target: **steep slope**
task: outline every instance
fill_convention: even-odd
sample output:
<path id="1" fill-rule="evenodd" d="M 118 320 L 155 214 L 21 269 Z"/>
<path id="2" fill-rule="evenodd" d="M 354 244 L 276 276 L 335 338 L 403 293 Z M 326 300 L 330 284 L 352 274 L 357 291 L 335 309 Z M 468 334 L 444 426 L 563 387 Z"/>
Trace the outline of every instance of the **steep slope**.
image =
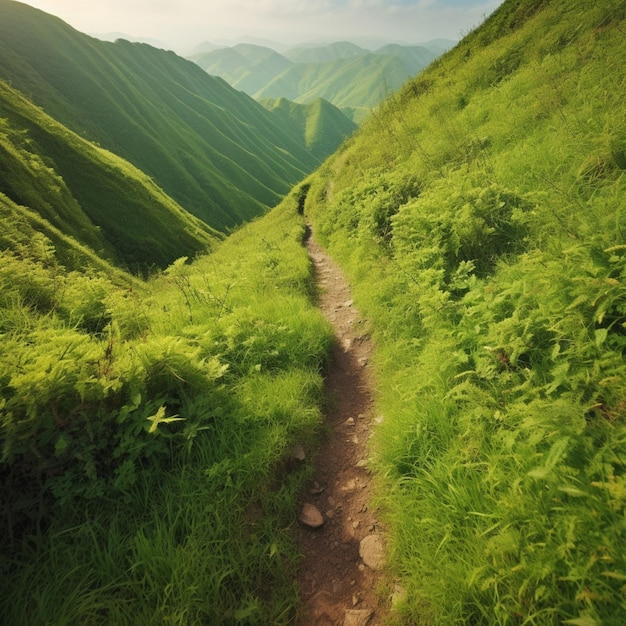
<path id="1" fill-rule="evenodd" d="M 196 65 L 171 53 L 145 45 L 119 41 L 113 44 L 99 41 L 77 32 L 60 20 L 13 0 L 0 0 L 0 76 L 28 96 L 57 120 L 126 159 L 145 172 L 183 207 L 218 229 L 227 228 L 266 209 L 316 165 L 316 161 L 304 146 L 285 132 L 270 113 L 244 94 L 234 90 L 222 80 L 208 75 Z"/>
<path id="2" fill-rule="evenodd" d="M 260 102 L 281 119 L 282 123 L 286 125 L 293 125 L 293 133 L 301 136 L 308 150 L 321 161 L 333 152 L 339 144 L 356 130 L 357 125 L 349 119 L 336 107 L 327 101 L 320 98 L 308 104 L 297 104 L 282 98 L 277 100 L 264 100 Z"/>
<path id="3" fill-rule="evenodd" d="M 626 4 L 621 0 L 507 0 L 486 22 L 383 105 L 351 140 L 300 188 L 307 196 L 304 210 L 316 234 L 350 273 L 356 307 L 371 321 L 375 339 L 380 423 L 372 442 L 372 464 L 379 474 L 382 509 L 389 527 L 390 568 L 399 580 L 398 623 L 444 625 L 455 624 L 616 626 L 626 622 L 624 597 L 626 522 L 626 361 L 626 113 L 623 102 L 626 79 Z"/>
<path id="4" fill-rule="evenodd" d="M 21 94 L 0 81 L 0 191 L 6 198 L 21 206 L 30 208 L 42 218 L 36 228 L 49 237 L 51 228 L 107 258 L 137 271 L 143 271 L 154 265 L 164 267 L 179 257 L 207 250 L 217 233 L 185 211 L 147 177 L 129 163 L 80 137 L 55 121 L 24 98 Z M 65 261 L 70 260 L 74 252 L 72 243 L 55 235 L 52 239 L 60 247 L 58 256 Z M 4 228 L 12 228 L 9 220 Z"/>
<path id="5" fill-rule="evenodd" d="M 310 302 L 310 266 L 301 244 L 304 228 L 292 195 L 278 211 L 243 226 L 206 256 L 188 264 L 180 261 L 145 282 L 114 273 L 102 263 L 71 272 L 58 263 L 49 241 L 31 228 L 31 216 L 20 215 L 19 207 L 6 206 L 0 193 L 0 585 L 0 623 L 4 625 L 77 624 L 129 626 L 166 623 L 193 626 L 212 624 L 291 624 L 297 601 L 294 573 L 297 550 L 286 529 L 292 524 L 298 493 L 309 474 L 303 465 L 285 472 L 294 445 L 312 449 L 314 433 L 320 428 L 321 372 L 332 338 L 329 328 Z M 4 228 L 7 223 L 18 225 L 8 246 Z"/>

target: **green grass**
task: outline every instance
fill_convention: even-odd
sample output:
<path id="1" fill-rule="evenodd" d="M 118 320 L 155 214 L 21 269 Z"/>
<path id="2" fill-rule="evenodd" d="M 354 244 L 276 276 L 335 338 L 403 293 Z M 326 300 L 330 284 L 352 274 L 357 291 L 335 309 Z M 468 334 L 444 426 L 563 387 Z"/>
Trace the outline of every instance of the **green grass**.
<path id="1" fill-rule="evenodd" d="M 380 498 L 389 526 L 392 567 L 409 593 L 397 616 L 398 623 L 441 624 L 620 624 L 626 616 L 623 594 L 626 567 L 621 546 L 624 540 L 624 329 L 626 324 L 623 208 L 625 187 L 622 147 L 626 123 L 621 103 L 625 56 L 623 3 L 608 0 L 592 7 L 578 0 L 520 2 L 510 1 L 456 47 L 384 104 L 358 134 L 311 178 L 305 210 L 323 241 L 351 274 L 356 302 L 375 328 L 379 411 L 386 417 L 374 437 L 372 453 L 381 483 Z"/>
<path id="2" fill-rule="evenodd" d="M 0 257 L 0 463 L 2 620 L 12 624 L 288 624 L 298 600 L 292 579 L 298 553 L 290 537 L 298 491 L 309 470 L 289 462 L 289 449 L 298 442 L 311 453 L 320 424 L 321 374 L 332 339 L 330 329 L 310 303 L 315 290 L 303 243 L 302 207 L 322 240 L 348 271 L 359 308 L 368 318 L 376 343 L 377 405 L 383 418 L 372 441 L 372 466 L 378 477 L 380 503 L 389 532 L 390 570 L 408 593 L 392 617 L 399 624 L 457 624 L 617 626 L 625 621 L 625 446 L 626 246 L 624 227 L 626 118 L 622 102 L 626 63 L 624 2 L 608 0 L 592 5 L 582 0 L 508 0 L 489 20 L 383 105 L 358 133 L 278 207 L 191 262 L 182 256 L 146 282 L 115 270 L 90 249 L 103 235 L 76 217 L 64 178 L 36 147 L 51 144 L 62 130 L 47 121 L 34 137 L 10 119 L 0 127 L 0 146 L 15 180 L 37 180 L 22 203 L 0 194 Z M 90 146 L 89 156 L 129 175 L 131 167 Z M 136 47 L 152 61 L 168 67 L 175 57 Z M 45 201 L 40 214 L 20 205 Z M 43 119 L 43 112 L 29 108 L 30 120 Z M 147 193 L 144 174 L 136 193 Z M 190 115 L 195 96 L 186 91 Z"/>
<path id="3" fill-rule="evenodd" d="M 238 231 L 209 255 L 188 264 L 181 260 L 144 284 L 130 278 L 109 279 L 95 272 L 69 272 L 54 262 L 54 250 L 49 241 L 43 258 L 23 247 L 1 253 L 0 346 L 3 535 L 0 574 L 5 591 L 0 609 L 3 621 L 14 624 L 122 624 L 289 623 L 299 599 L 292 580 L 298 554 L 289 531 L 295 520 L 296 499 L 309 470 L 290 461 L 289 451 L 296 442 L 312 452 L 320 425 L 321 373 L 332 338 L 327 324 L 309 302 L 312 289 L 309 261 L 301 245 L 303 229 L 295 195 L 269 215 Z"/>
<path id="4" fill-rule="evenodd" d="M 294 126 L 294 133 L 300 133 L 305 145 L 321 162 L 335 151 L 341 143 L 355 131 L 357 126 L 334 106 L 327 101 L 319 98 L 308 104 L 298 104 L 289 101 L 284 98 L 261 100 L 261 104 L 280 117 L 284 124 Z"/>
<path id="5" fill-rule="evenodd" d="M 78 136 L 59 124 L 5 83 L 0 82 L 0 115 L 4 117 L 0 135 L 3 177 L 0 189 L 10 202 L 39 217 L 30 221 L 45 232 L 56 229 L 99 255 L 136 272 L 146 273 L 153 266 L 164 267 L 185 253 L 191 255 L 207 250 L 219 236 L 217 232 L 187 212 L 155 185 L 153 181 L 126 161 Z M 67 243 L 57 237 L 55 242 L 62 257 L 68 257 Z M 9 233 L 14 227 L 7 220 L 6 227 Z"/>
<path id="6" fill-rule="evenodd" d="M 220 76 L 237 89 L 245 92 L 259 100 L 278 100 L 282 98 L 306 105 L 313 104 L 321 98 L 341 109 L 355 124 L 363 121 L 380 102 L 403 85 L 406 80 L 419 72 L 438 56 L 439 52 L 422 46 L 388 45 L 373 52 L 347 42 L 318 47 L 295 48 L 281 55 L 268 48 L 246 44 L 193 55 L 191 59 L 210 74 Z M 330 143 L 332 134 L 324 139 Z M 337 142 L 332 151 L 339 146 Z"/>

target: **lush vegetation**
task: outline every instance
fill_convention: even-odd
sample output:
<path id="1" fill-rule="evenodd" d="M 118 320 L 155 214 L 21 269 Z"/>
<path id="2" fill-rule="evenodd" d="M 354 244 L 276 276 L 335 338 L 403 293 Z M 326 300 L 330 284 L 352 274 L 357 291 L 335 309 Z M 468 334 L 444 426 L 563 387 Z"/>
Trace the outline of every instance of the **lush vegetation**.
<path id="1" fill-rule="evenodd" d="M 64 126 L 120 156 L 141 170 L 182 207 L 216 229 L 224 231 L 275 206 L 291 187 L 321 163 L 306 147 L 300 134 L 292 136 L 280 119 L 248 96 L 231 88 L 225 81 L 208 75 L 196 65 L 169 52 L 121 40 L 114 43 L 103 42 L 76 31 L 58 19 L 13 0 L 0 0 L 0 77 Z M 327 136 L 334 150 L 344 137 L 329 127 Z M 70 186 L 71 165 L 57 162 L 60 173 Z M 91 202 L 100 196 L 94 189 Z"/>
<path id="2" fill-rule="evenodd" d="M 266 47 L 247 44 L 240 44 L 234 47 L 197 53 L 190 58 L 209 73 L 221 76 L 236 88 L 244 91 L 259 100 L 284 98 L 297 103 L 310 104 L 322 97 L 340 109 L 351 119 L 358 123 L 364 120 L 374 107 L 427 65 L 443 51 L 439 42 L 423 46 L 387 45 L 373 52 L 348 42 L 341 42 L 318 47 L 293 48 L 282 55 Z"/>
<path id="3" fill-rule="evenodd" d="M 293 134 L 301 136 L 308 150 L 322 161 L 327 156 L 337 148 L 336 137 L 348 138 L 358 127 L 334 106 L 324 99 L 319 98 L 308 104 L 297 104 L 284 98 L 280 98 L 276 100 L 269 99 L 259 101 L 267 108 L 281 118 L 285 126 L 289 125 L 293 126 Z M 334 129 L 334 133 L 330 134 L 328 129 Z"/>
<path id="4" fill-rule="evenodd" d="M 292 575 L 296 553 L 287 530 L 294 521 L 295 499 L 307 469 L 290 461 L 289 451 L 296 443 L 311 451 L 319 425 L 320 371 L 332 339 L 325 322 L 309 303 L 312 292 L 308 260 L 301 245 L 303 229 L 294 195 L 268 217 L 235 233 L 213 253 L 189 265 L 183 257 L 146 283 L 93 264 L 92 270 L 68 271 L 58 262 L 51 239 L 30 230 L 24 218 L 20 233 L 0 253 L 0 384 L 2 517 L 0 576 L 2 581 L 1 622 L 9 624 L 147 624 L 286 623 L 298 598 Z"/>
<path id="5" fill-rule="evenodd" d="M 416 624 L 535 624 L 618 625 L 626 621 L 626 363 L 626 233 L 624 228 L 626 187 L 626 113 L 622 102 L 626 80 L 626 5 L 620 0 L 509 0 L 484 24 L 387 102 L 353 139 L 306 182 L 311 185 L 305 209 L 323 241 L 351 274 L 359 307 L 372 320 L 377 346 L 379 406 L 384 419 L 376 434 L 371 457 L 381 479 L 381 502 L 389 525 L 392 569 L 408 592 L 397 622 Z"/>
<path id="6" fill-rule="evenodd" d="M 223 126 L 284 183 L 303 171 L 281 143 L 278 167 L 254 124 L 301 116 L 285 133 L 303 150 L 321 140 L 314 118 L 282 99 L 265 109 L 254 102 L 245 131 L 228 113 L 241 96 L 174 55 L 127 43 L 101 44 L 17 3 L 0 0 L 0 72 L 12 72 L 12 86 L 0 82 L 0 571 L 0 622 L 14 624 L 288 624 L 298 599 L 292 575 L 298 555 L 288 533 L 307 468 L 289 457 L 295 444 L 314 450 L 321 402 L 321 373 L 331 340 L 330 329 L 311 305 L 314 290 L 303 243 L 302 208 L 328 249 L 344 264 L 375 337 L 380 423 L 372 443 L 371 466 L 378 474 L 381 506 L 388 523 L 391 573 L 408 592 L 393 617 L 399 624 L 452 624 L 618 626 L 626 621 L 626 554 L 626 236 L 623 228 L 626 187 L 626 112 L 622 103 L 626 74 L 626 6 L 622 0 L 507 0 L 492 17 L 390 99 L 313 175 L 300 184 L 276 209 L 221 241 L 194 219 L 143 172 L 162 165 L 194 194 L 197 171 L 214 171 L 191 143 L 183 167 L 171 156 L 182 144 L 143 144 L 146 127 L 165 120 L 136 95 L 135 66 L 176 109 L 165 137 L 193 135 L 189 121 L 212 109 Z M 120 153 L 138 146 L 155 161 L 142 171 L 67 129 L 74 127 L 93 139 L 108 119 L 116 129 L 143 128 Z M 270 185 L 256 198 L 257 182 L 217 182 L 234 205 L 254 197 L 258 208 L 279 193 Z M 210 135 L 220 155 L 219 168 L 257 167 L 223 135 Z M 143 281 L 113 265 L 143 262 L 167 267 Z M 25 15 L 36 38 L 5 45 Z M 124 204 L 132 206 L 136 229 L 120 227 Z M 45 114 L 15 89 L 45 104 Z M 211 254 L 187 260 L 208 246 Z M 104 68 L 115 59 L 115 78 Z"/>

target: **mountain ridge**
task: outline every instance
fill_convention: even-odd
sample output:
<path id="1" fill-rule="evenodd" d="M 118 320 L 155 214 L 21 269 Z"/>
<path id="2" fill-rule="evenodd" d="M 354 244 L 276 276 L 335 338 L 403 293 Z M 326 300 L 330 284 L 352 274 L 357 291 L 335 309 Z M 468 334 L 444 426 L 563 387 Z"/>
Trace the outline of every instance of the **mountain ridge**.
<path id="1" fill-rule="evenodd" d="M 357 123 L 365 119 L 376 105 L 434 60 L 443 51 L 438 43 L 431 46 L 405 46 L 398 44 L 387 44 L 373 51 L 361 47 L 349 42 L 336 42 L 325 46 L 295 47 L 280 54 L 268 47 L 247 45 L 247 53 L 243 58 L 239 55 L 240 45 L 192 55 L 190 59 L 211 74 L 221 76 L 236 88 L 244 91 L 258 100 L 284 97 L 297 103 L 306 104 L 320 97 L 335 105 Z"/>
<path id="2" fill-rule="evenodd" d="M 0 76 L 29 97 L 62 124 L 128 160 L 151 177 L 185 209 L 219 230 L 230 228 L 265 211 L 319 163 L 298 138 L 290 137 L 270 112 L 248 96 L 233 89 L 220 78 L 209 76 L 194 64 L 170 52 L 127 41 L 103 42 L 78 32 L 57 18 L 12 0 L 1 0 L 0 8 Z"/>

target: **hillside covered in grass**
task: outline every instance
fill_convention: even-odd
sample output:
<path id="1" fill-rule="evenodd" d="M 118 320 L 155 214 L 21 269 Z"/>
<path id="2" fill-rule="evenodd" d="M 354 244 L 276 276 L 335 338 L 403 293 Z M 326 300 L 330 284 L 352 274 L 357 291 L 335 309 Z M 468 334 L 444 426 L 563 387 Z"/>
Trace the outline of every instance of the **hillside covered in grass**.
<path id="1" fill-rule="evenodd" d="M 233 89 L 222 80 L 208 75 L 196 65 L 169 52 L 121 40 L 113 43 L 99 41 L 76 31 L 60 20 L 14 0 L 0 0 L 0 78 L 41 108 L 63 126 L 125 159 L 148 176 L 182 207 L 214 228 L 223 231 L 274 206 L 289 189 L 317 166 L 321 160 L 309 151 L 300 135 L 292 136 L 279 118 L 244 94 Z M 346 136 L 328 128 L 327 143 L 335 149 Z M 81 192 L 88 193 L 92 186 L 86 184 Z"/>
<path id="2" fill-rule="evenodd" d="M 79 267 L 86 257 L 76 249 L 78 244 L 91 251 L 91 256 L 109 261 L 138 273 L 144 273 L 155 267 L 165 267 L 181 256 L 206 252 L 219 236 L 217 232 L 185 210 L 159 188 L 150 178 L 126 161 L 82 138 L 54 120 L 5 83 L 0 82 L 0 200 L 10 213 L 3 215 L 2 240 L 7 245 L 21 239 L 19 213 L 34 231 L 54 241 L 59 261 L 68 267 Z"/>
<path id="3" fill-rule="evenodd" d="M 351 274 L 358 306 L 371 319 L 377 344 L 378 402 L 383 419 L 371 451 L 381 484 L 380 501 L 388 522 L 392 570 L 406 591 L 398 624 L 561 624 L 618 626 L 626 621 L 626 402 L 626 226 L 626 111 L 623 100 L 626 83 L 626 4 L 620 0 L 507 0 L 486 22 L 393 97 L 364 126 L 361 132 L 311 177 L 305 210 L 320 238 Z"/>
<path id="4" fill-rule="evenodd" d="M 298 104 L 283 98 L 260 100 L 261 104 L 267 108 L 280 118 L 285 126 L 292 126 L 292 135 L 301 137 L 308 150 L 321 161 L 327 156 L 333 152 L 336 147 L 332 137 L 339 136 L 349 137 L 356 129 L 357 125 L 344 115 L 326 100 L 319 98 L 308 104 Z M 333 134 L 329 136 L 328 129 L 336 130 Z"/>
<path id="5" fill-rule="evenodd" d="M 0 605 L 0 623 L 120 625 L 291 624 L 298 611 L 298 595 L 293 582 L 299 556 L 290 532 L 309 466 L 293 457 L 294 447 L 311 458 L 322 432 L 323 374 L 333 340 L 330 328 L 313 305 L 316 294 L 310 262 L 302 246 L 306 223 L 350 275 L 355 300 L 374 339 L 378 417 L 368 462 L 378 484 L 378 506 L 387 531 L 389 581 L 396 585 L 393 625 L 620 626 L 626 622 L 626 238 L 624 219 L 626 188 L 626 4 L 621 0 L 506 0 L 488 20 L 393 96 L 318 170 L 299 182 L 274 209 L 222 239 L 193 216 L 151 169 L 123 159 L 94 132 L 109 119 L 141 129 L 132 135 L 142 145 L 151 119 L 174 144 L 150 157 L 175 167 L 198 119 L 210 108 L 253 156 L 258 139 L 262 161 L 275 149 L 299 171 L 285 145 L 260 141 L 255 120 L 274 120 L 303 150 L 314 150 L 316 125 L 287 124 L 285 115 L 313 119 L 286 101 L 250 105 L 252 116 L 242 128 L 229 115 L 234 102 L 251 100 L 172 54 L 129 43 L 101 44 L 17 3 L 0 0 L 0 49 L 14 78 L 0 87 Z M 119 95 L 131 93 L 127 63 L 160 80 L 175 66 L 178 80 L 158 86 L 172 104 L 185 102 L 169 128 L 149 102 Z M 4 17 L 25 10 L 36 42 L 64 42 L 47 55 L 13 40 Z M 131 218 L 110 208 L 131 201 L 137 229 L 150 227 L 154 242 L 115 223 Z M 152 272 L 142 280 L 118 267 L 144 258 L 154 243 Z M 113 96 L 97 110 L 84 86 L 96 84 Z M 41 81 L 35 63 L 43 63 L 51 81 Z M 208 134 L 224 150 L 231 140 Z"/>
<path id="6" fill-rule="evenodd" d="M 312 286 L 308 259 L 301 245 L 304 230 L 295 195 L 268 216 L 238 231 L 193 265 L 182 258 L 148 281 L 140 281 L 83 256 L 82 270 L 68 270 L 59 262 L 53 239 L 29 229 L 27 218 L 21 219 L 21 239 L 0 249 L 0 581 L 4 590 L 0 602 L 0 623 L 21 626 L 40 624 L 254 624 L 287 623 L 299 599 L 292 580 L 298 552 L 288 532 L 307 469 L 289 455 L 295 444 L 311 454 L 320 425 L 321 372 L 332 338 L 326 323 L 310 302 Z"/>

